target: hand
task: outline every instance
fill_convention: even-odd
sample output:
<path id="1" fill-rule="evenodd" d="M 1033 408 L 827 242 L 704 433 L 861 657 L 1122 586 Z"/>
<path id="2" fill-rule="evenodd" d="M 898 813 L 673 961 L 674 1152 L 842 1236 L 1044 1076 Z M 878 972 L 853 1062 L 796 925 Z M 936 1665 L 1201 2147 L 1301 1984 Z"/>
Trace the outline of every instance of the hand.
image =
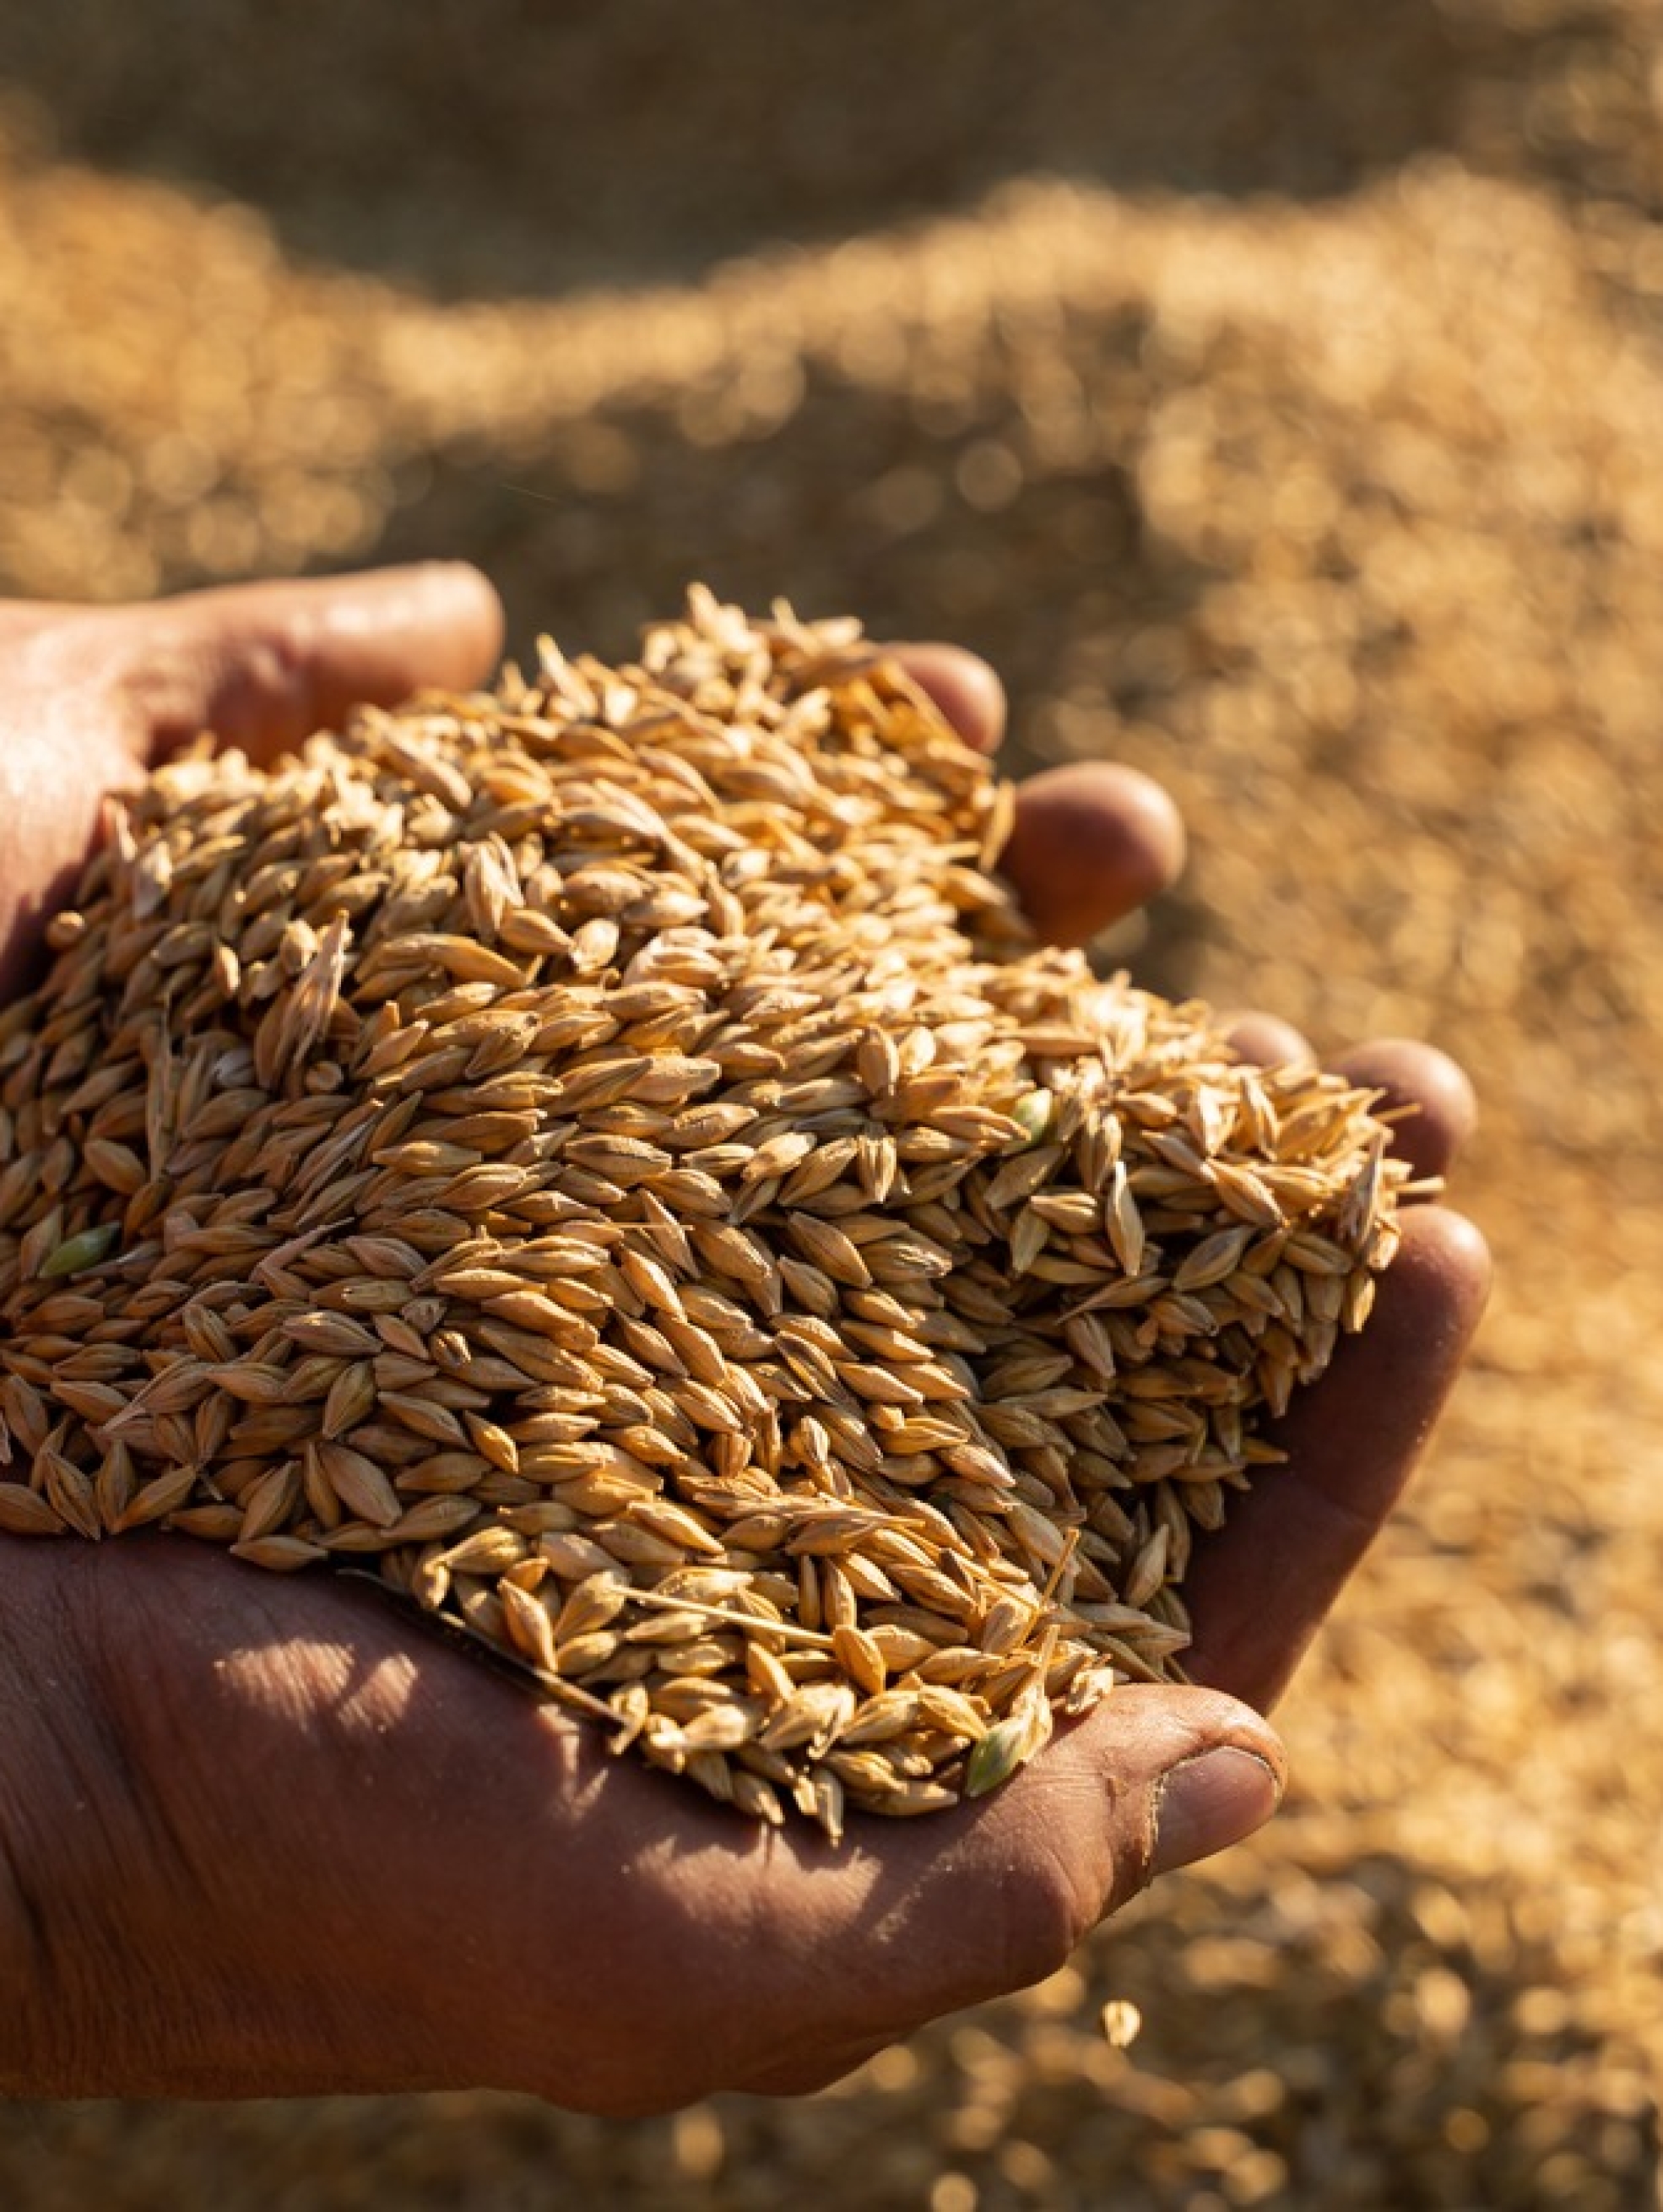
<path id="1" fill-rule="evenodd" d="M 106 793 L 132 787 L 151 766 L 207 729 L 265 758 L 336 720 L 356 700 L 392 704 L 418 685 L 463 688 L 484 678 L 501 647 L 501 611 L 485 579 L 464 566 L 434 563 L 339 581 L 226 588 L 134 608 L 0 604 L 0 999 L 12 995 L 30 974 L 43 921 L 66 899 L 96 836 Z"/>
<path id="2" fill-rule="evenodd" d="M 1205 1689 L 1119 1692 L 993 1799 L 917 1825 L 859 1821 L 838 1854 L 808 1831 L 756 1832 L 679 1783 L 606 1753 L 597 1737 L 343 1583 L 270 1577 L 164 1535 L 104 1546 L 0 1542 L 0 1960 L 15 1997 L 0 2038 L 0 2088 L 24 2095 L 348 2094 L 488 2083 L 610 2112 L 672 2106 L 716 2087 L 811 2087 L 931 2016 L 1037 1978 L 1149 1876 L 1245 1834 L 1273 1808 L 1283 1765 L 1275 1738 L 1229 1691 L 1259 1698 L 1277 1686 L 1400 1484 L 1452 1373 L 1482 1292 L 1471 1234 L 1424 1209 L 1369 1331 L 1302 1413 L 1296 1460 L 1247 1509 L 1281 1517 L 1266 1556 L 1231 1525 L 1198 1572 Z M 0 833 L 6 837 L 0 975 L 23 972 L 35 924 L 67 884 L 95 827 L 95 796 L 206 723 L 265 754 L 361 697 L 476 681 L 497 649 L 495 605 L 478 578 L 446 568 L 332 584 L 206 594 L 149 611 L 0 612 Z M 1029 785 L 1007 861 L 1042 930 L 1083 938 L 1174 873 L 1182 843 L 1169 803 L 1130 770 L 1059 769 Z M 973 744 L 995 743 L 1003 707 L 988 672 L 944 648 L 917 648 L 907 659 Z"/>

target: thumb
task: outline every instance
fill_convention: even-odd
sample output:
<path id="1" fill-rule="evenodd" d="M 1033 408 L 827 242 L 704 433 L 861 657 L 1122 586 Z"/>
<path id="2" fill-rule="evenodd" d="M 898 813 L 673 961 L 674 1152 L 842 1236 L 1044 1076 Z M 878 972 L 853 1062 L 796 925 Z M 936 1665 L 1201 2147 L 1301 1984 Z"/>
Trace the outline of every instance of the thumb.
<path id="1" fill-rule="evenodd" d="M 485 678 L 501 647 L 502 614 L 495 589 L 476 569 L 460 562 L 432 562 L 333 578 L 240 586 L 185 594 L 168 601 L 91 615 L 136 714 L 149 757 L 161 757 L 207 729 L 263 760 L 292 748 L 361 702 L 391 704 L 420 689 L 464 690 Z"/>
<path id="2" fill-rule="evenodd" d="M 1118 1909 L 1158 1875 L 1217 1853 L 1255 1832 L 1276 1812 L 1286 1779 L 1286 1758 L 1279 1739 L 1256 1711 L 1218 1692 L 1187 1687 L 1124 1686 L 1077 1724 L 1060 1732 L 1042 1755 L 990 1802 L 977 1844 L 1008 1858 L 1014 1853 L 1042 1868 L 1047 1857 L 1063 1865 L 1070 1887 L 1065 1903 L 1080 1933 Z"/>
<path id="3" fill-rule="evenodd" d="M 1129 1686 L 1115 1689 L 1093 1713 L 1062 1731 L 1033 1763 L 990 1797 L 872 1840 L 870 1829 L 854 1840 L 828 1910 L 824 1864 L 780 1907 L 780 1925 L 794 1929 L 802 1969 L 819 1989 L 848 1987 L 852 2001 L 841 2035 L 828 2041 L 823 1994 L 816 2013 L 822 2033 L 807 2053 L 781 2039 L 778 2055 L 746 2086 L 793 2094 L 820 2086 L 928 2021 L 1038 1983 L 1058 1971 L 1091 1929 L 1160 1875 L 1216 1852 L 1253 1832 L 1278 1808 L 1286 1769 L 1280 1741 L 1252 1709 L 1211 1690 Z M 863 1972 L 849 1983 L 852 1956 Z"/>
<path id="4" fill-rule="evenodd" d="M 906 1953 L 938 1985 L 913 1992 L 919 2019 L 1027 1985 L 1054 1972 L 1091 1929 L 1162 1874 L 1212 1854 L 1251 1834 L 1277 1810 L 1286 1772 L 1281 1741 L 1253 1710 L 1215 1691 L 1129 1685 L 1116 1689 L 1092 1713 L 1060 1733 L 1033 1763 L 997 1793 L 949 1820 L 918 1850 L 890 1855 L 888 1871 L 908 1935 Z"/>

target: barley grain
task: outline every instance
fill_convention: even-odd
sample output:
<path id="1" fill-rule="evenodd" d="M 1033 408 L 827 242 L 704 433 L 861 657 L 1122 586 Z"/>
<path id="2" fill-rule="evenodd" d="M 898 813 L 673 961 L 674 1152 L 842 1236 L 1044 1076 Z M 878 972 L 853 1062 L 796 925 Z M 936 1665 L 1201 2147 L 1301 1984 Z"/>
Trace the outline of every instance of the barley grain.
<path id="1" fill-rule="evenodd" d="M 546 1692 L 605 1713 L 648 1757 L 771 1822 L 787 1799 L 839 1833 L 846 1802 L 910 1814 L 994 1788 L 1044 1745 L 1055 1702 L 1077 1711 L 1118 1679 L 1176 1676 L 1192 1534 L 1266 1457 L 1256 1430 L 1366 1317 L 1403 1182 L 1365 1095 L 1308 1070 L 1242 1070 L 1197 1006 L 1173 1006 L 1029 944 L 1006 887 L 980 869 L 1009 832 L 1010 798 L 905 678 L 842 625 L 750 622 L 698 591 L 625 672 L 556 654 L 488 696 L 365 712 L 267 774 L 233 754 L 185 757 L 133 797 L 53 936 L 58 963 L 36 998 L 0 1019 L 8 1126 L 56 1134 L 0 1173 L 1 1395 L 15 1479 L 0 1484 L 0 1526 L 95 1536 L 159 1521 L 278 1571 L 355 1558 L 418 1604 L 519 1660 Z"/>

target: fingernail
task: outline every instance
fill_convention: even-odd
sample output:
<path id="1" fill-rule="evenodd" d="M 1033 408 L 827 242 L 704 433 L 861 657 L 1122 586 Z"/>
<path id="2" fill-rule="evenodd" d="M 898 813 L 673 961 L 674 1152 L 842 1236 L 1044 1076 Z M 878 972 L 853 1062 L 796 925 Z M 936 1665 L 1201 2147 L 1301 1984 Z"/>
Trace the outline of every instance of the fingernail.
<path id="1" fill-rule="evenodd" d="M 1227 1746 L 1213 1749 L 1173 1769 L 1163 1779 L 1157 1801 L 1156 1834 L 1150 1869 L 1156 1876 L 1183 1867 L 1222 1850 L 1255 1832 L 1275 1814 L 1281 1798 L 1281 1780 L 1265 1759 L 1242 1748 Z"/>

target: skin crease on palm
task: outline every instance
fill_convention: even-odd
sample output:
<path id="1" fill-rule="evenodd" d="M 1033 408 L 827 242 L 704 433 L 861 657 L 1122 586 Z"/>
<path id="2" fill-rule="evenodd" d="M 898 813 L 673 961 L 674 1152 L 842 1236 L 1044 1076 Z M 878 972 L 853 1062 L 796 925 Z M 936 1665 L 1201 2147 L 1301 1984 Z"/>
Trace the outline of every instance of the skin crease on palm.
<path id="1" fill-rule="evenodd" d="M 991 1799 L 916 1823 L 858 1820 L 838 1852 L 804 1825 L 762 1832 L 634 1760 L 357 1589 L 311 1577 L 275 1578 L 166 1534 L 100 1546 L 0 1540 L 0 1963 L 11 1998 L 0 2033 L 0 2088 L 18 2096 L 329 2094 L 491 2085 L 613 2114 L 671 2107 L 719 2087 L 798 2092 L 829 2080 L 932 2016 L 1040 1978 L 1154 1873 L 1224 1846 L 1269 1817 L 1282 1786 L 1283 1751 L 1258 1714 L 1272 1702 L 1405 1483 L 1458 1368 L 1484 1297 L 1488 1264 L 1478 1234 L 1454 1213 L 1417 1206 L 1371 1323 L 1284 1425 L 1291 1464 L 1254 1490 L 1192 1571 L 1197 1688 L 1120 1691 Z M 501 611 L 473 570 L 440 564 L 336 581 L 245 587 L 128 610 L 0 607 L 0 990 L 24 988 L 35 970 L 40 921 L 66 894 L 98 828 L 100 798 L 204 726 L 268 758 L 360 700 L 481 681 L 501 648 Z M 1053 769 L 1027 784 L 1005 865 L 1044 934 L 1077 943 L 1162 887 L 1181 865 L 1182 835 L 1169 801 L 1144 777 L 1104 763 Z M 1458 1070 L 1423 1046 L 1370 1047 L 1343 1065 L 1417 1109 L 1400 1138 L 1421 1169 L 1441 1170 L 1471 1125 L 1472 1097 Z M 991 751 L 1004 720 L 998 680 L 968 653 L 932 646 L 903 655 L 970 744 Z M 1254 1020 L 1238 1036 L 1252 1057 L 1304 1050 L 1283 1026 Z"/>

